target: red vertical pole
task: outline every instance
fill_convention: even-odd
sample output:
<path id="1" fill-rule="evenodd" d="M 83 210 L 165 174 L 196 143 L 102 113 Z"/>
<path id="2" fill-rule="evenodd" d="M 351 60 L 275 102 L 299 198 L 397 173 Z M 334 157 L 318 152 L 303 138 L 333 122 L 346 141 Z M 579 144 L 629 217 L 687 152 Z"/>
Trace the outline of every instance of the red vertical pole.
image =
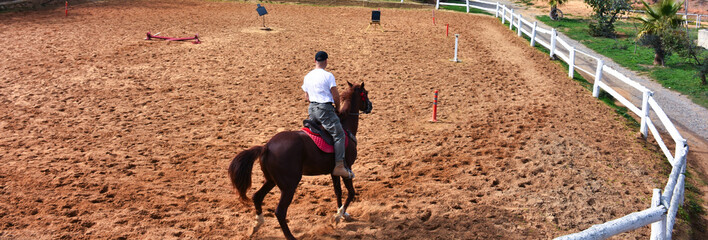
<path id="1" fill-rule="evenodd" d="M 446 24 L 446 37 L 449 36 L 449 24 Z"/>
<path id="2" fill-rule="evenodd" d="M 433 9 L 432 12 L 432 17 L 433 23 L 435 26 L 435 9 Z"/>
<path id="3" fill-rule="evenodd" d="M 68 16 L 68 1 L 66 1 L 65 4 L 65 17 Z"/>
<path id="4" fill-rule="evenodd" d="M 433 113 L 431 121 L 434 122 L 438 121 L 437 120 L 437 114 L 438 96 L 438 90 L 435 90 L 434 94 L 434 98 Z"/>

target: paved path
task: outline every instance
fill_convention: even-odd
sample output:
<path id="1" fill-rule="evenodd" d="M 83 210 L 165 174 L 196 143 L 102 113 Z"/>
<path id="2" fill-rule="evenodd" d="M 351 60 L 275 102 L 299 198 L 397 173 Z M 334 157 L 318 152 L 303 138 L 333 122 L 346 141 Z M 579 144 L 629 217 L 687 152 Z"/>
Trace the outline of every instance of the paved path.
<path id="1" fill-rule="evenodd" d="M 685 96 L 677 92 L 665 88 L 655 81 L 640 75 L 630 70 L 624 68 L 610 59 L 599 54 L 559 32 L 559 34 L 565 41 L 578 50 L 599 58 L 603 60 L 605 64 L 644 86 L 654 92 L 654 97 L 659 104 L 679 130 L 684 138 L 691 140 L 703 141 L 704 143 L 708 142 L 708 109 L 702 107 L 694 103 Z M 615 89 L 633 103 L 641 108 L 642 92 L 639 91 L 615 78 L 605 74 L 602 80 Z M 597 60 L 582 54 L 576 54 L 576 65 L 581 68 L 594 74 L 597 64 Z M 525 19 L 531 22 L 535 22 L 535 14 L 513 4 L 508 1 L 498 1 L 501 3 L 513 9 L 517 13 L 521 13 Z M 557 44 L 558 51 L 567 56 L 570 51 L 560 44 Z M 496 5 L 490 5 L 477 2 L 471 2 L 473 5 L 494 9 Z M 578 70 L 588 81 L 593 82 L 594 78 L 588 74 Z M 550 35 L 539 34 L 540 38 L 546 42 L 550 42 Z M 663 128 L 656 116 L 652 116 L 653 121 L 658 128 Z M 552 28 L 539 21 L 537 26 L 547 29 Z M 529 32 L 532 31 L 528 28 L 523 28 Z"/>

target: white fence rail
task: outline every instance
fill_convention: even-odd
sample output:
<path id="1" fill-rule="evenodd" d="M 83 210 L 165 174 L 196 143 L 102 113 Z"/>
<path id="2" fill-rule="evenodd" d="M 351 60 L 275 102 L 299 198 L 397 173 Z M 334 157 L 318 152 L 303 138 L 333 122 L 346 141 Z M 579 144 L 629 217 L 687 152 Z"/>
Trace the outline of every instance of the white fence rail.
<path id="1" fill-rule="evenodd" d="M 692 22 L 695 22 L 695 26 L 698 28 L 702 26 L 702 21 L 708 21 L 708 15 L 698 14 L 690 13 L 686 15 L 686 13 L 679 12 L 677 15 L 683 15 L 683 19 L 687 22 L 685 23 L 690 23 L 690 21 L 689 17 L 693 16 L 696 19 Z M 645 13 L 645 11 L 641 10 L 630 10 L 630 12 L 637 13 Z"/>
<path id="2" fill-rule="evenodd" d="M 468 13 L 470 7 L 476 8 L 495 13 L 496 18 L 500 18 L 504 25 L 507 21 L 511 30 L 515 27 L 518 35 L 524 34 L 530 38 L 531 47 L 537 43 L 550 50 L 551 57 L 557 57 L 569 64 L 569 77 L 572 77 L 575 70 L 584 72 L 594 77 L 593 96 L 598 98 L 600 89 L 608 93 L 634 113 L 641 118 L 640 131 L 645 138 L 651 133 L 669 162 L 672 166 L 672 170 L 664 190 L 655 189 L 651 205 L 648 209 L 630 214 L 625 216 L 590 228 L 581 232 L 560 237 L 555 239 L 603 239 L 644 226 L 651 224 L 652 234 L 651 239 L 671 239 L 672 230 L 676 219 L 676 213 L 683 200 L 686 162 L 688 147 L 686 140 L 682 137 L 674 125 L 653 97 L 653 92 L 640 84 L 608 66 L 599 58 L 578 50 L 565 40 L 558 36 L 555 29 L 544 29 L 538 26 L 537 22 L 532 23 L 519 14 L 515 14 L 513 9 L 500 4 L 483 1 L 465 1 L 465 4 L 457 3 L 448 3 L 437 0 L 436 8 L 442 5 L 465 6 Z M 642 102 L 640 106 L 636 106 L 606 83 L 607 75 L 617 79 L 633 89 L 642 93 Z M 652 112 L 656 115 L 675 143 L 675 149 L 673 155 L 649 116 Z M 596 69 L 585 69 L 575 64 L 578 53 L 583 54 L 593 59 L 598 63 Z M 482 7 L 472 3 L 481 3 L 490 7 Z"/>

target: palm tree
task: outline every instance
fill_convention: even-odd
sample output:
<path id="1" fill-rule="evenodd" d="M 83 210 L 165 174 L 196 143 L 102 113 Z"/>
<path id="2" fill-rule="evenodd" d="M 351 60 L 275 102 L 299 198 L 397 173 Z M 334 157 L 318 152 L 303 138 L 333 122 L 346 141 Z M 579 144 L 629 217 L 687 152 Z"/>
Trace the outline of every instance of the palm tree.
<path id="1" fill-rule="evenodd" d="M 552 20 L 559 20 L 558 8 L 557 8 L 558 6 L 563 4 L 569 0 L 548 0 L 551 7 L 551 11 L 550 11 L 549 15 Z"/>
<path id="2" fill-rule="evenodd" d="M 650 6 L 649 4 L 642 0 L 644 7 L 645 15 L 639 18 L 643 25 L 639 32 L 637 37 L 643 44 L 651 46 L 655 52 L 654 65 L 664 65 L 664 59 L 667 53 L 666 44 L 666 40 L 675 37 L 676 31 L 683 23 L 682 18 L 677 14 L 683 3 L 676 0 L 661 0 L 656 4 Z"/>

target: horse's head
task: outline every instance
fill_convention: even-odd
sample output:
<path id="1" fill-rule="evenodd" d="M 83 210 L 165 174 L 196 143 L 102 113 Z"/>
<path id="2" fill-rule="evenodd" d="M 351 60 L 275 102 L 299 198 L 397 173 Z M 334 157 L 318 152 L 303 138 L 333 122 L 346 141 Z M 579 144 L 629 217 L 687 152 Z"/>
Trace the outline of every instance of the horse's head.
<path id="1" fill-rule="evenodd" d="M 359 85 L 355 85 L 351 83 L 347 82 L 349 86 L 352 93 L 350 97 L 351 102 L 351 106 L 358 109 L 357 113 L 358 115 L 358 110 L 366 114 L 371 113 L 373 107 L 371 102 L 368 97 L 368 92 L 365 88 L 365 84 L 363 82 Z"/>

